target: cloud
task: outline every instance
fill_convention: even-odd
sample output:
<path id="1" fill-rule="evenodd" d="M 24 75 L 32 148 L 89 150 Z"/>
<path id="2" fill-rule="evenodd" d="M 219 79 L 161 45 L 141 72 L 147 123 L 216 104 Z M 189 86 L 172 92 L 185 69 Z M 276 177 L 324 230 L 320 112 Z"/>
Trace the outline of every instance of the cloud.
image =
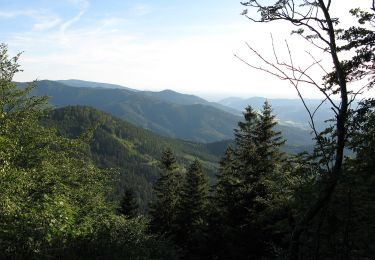
<path id="1" fill-rule="evenodd" d="M 74 0 L 74 3 L 78 2 L 76 3 L 82 4 L 82 7 L 78 14 L 72 18 L 66 21 L 60 26 L 59 31 L 60 34 L 59 41 L 62 44 L 67 44 L 69 41 L 69 37 L 67 37 L 66 30 L 67 32 L 68 28 L 72 26 L 73 24 L 78 22 L 84 14 L 89 6 L 89 2 L 87 1 L 80 1 Z M 68 0 L 70 1 L 72 0 Z"/>
<path id="2" fill-rule="evenodd" d="M 85 13 L 86 9 L 84 9 L 80 11 L 77 15 L 65 22 L 60 26 L 60 31 L 64 33 L 71 25 L 79 21 L 83 14 Z"/>
<path id="3" fill-rule="evenodd" d="M 88 0 L 68 0 L 68 2 L 74 5 L 76 5 L 82 8 L 88 8 L 90 4 L 90 1 Z"/>
<path id="4" fill-rule="evenodd" d="M 34 20 L 34 23 L 32 27 L 33 30 L 38 30 L 40 31 L 50 29 L 56 26 L 60 23 L 61 19 L 57 16 L 50 12 L 43 10 L 44 11 L 29 9 L 31 10 L 9 11 L 4 12 L 4 11 L 0 12 L 0 18 L 10 19 L 22 16 L 28 17 Z"/>
<path id="5" fill-rule="evenodd" d="M 25 16 L 33 18 L 38 18 L 38 15 L 42 15 L 41 14 L 39 11 L 35 10 L 25 10 L 15 11 L 9 10 L 7 11 L 0 11 L 0 18 L 14 18 L 20 16 Z"/>
<path id="6" fill-rule="evenodd" d="M 150 14 L 152 11 L 152 7 L 150 5 L 146 4 L 136 4 L 138 5 L 134 5 L 133 8 L 135 15 L 140 16 L 142 16 Z"/>
<path id="7" fill-rule="evenodd" d="M 50 29 L 56 26 L 61 23 L 61 19 L 58 17 L 48 17 L 40 19 L 40 21 L 34 24 L 33 27 L 34 30 L 38 30 L 41 31 Z"/>
<path id="8" fill-rule="evenodd" d="M 11 18 L 15 17 L 19 15 L 19 12 L 8 12 L 0 11 L 0 18 Z"/>

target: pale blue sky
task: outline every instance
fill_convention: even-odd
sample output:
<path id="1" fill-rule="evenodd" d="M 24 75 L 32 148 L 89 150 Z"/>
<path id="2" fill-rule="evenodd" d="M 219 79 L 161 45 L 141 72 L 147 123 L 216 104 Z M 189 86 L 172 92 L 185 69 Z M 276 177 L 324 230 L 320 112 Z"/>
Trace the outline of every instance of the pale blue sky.
<path id="1" fill-rule="evenodd" d="M 290 28 L 276 24 L 263 26 L 252 23 L 240 14 L 243 8 L 237 0 L 69 0 L 0 0 L 0 41 L 8 44 L 12 53 L 24 51 L 21 62 L 24 72 L 17 76 L 16 80 L 25 81 L 36 79 L 67 79 L 71 78 L 119 84 L 134 88 L 153 90 L 172 89 L 183 92 L 197 94 L 212 98 L 218 98 L 228 96 L 248 96 L 259 95 L 271 97 L 291 97 L 296 95 L 292 88 L 264 74 L 252 70 L 234 58 L 233 53 L 246 58 L 249 53 L 244 42 L 248 42 L 266 53 L 270 52 L 270 33 L 282 43 L 289 36 Z M 340 0 L 340 12 L 344 10 L 343 2 L 349 3 L 349 0 Z M 307 90 L 307 95 L 314 96 L 314 91 Z M 292 40 L 296 47 L 301 46 L 300 42 Z"/>

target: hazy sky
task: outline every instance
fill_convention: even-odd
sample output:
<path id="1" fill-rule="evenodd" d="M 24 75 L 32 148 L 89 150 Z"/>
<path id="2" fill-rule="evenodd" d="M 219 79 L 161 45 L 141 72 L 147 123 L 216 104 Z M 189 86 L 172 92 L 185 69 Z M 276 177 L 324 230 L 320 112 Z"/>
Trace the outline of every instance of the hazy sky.
<path id="1" fill-rule="evenodd" d="M 296 61 L 304 62 L 309 57 L 303 52 L 311 47 L 294 36 L 290 39 L 290 28 L 282 24 L 261 25 L 252 23 L 240 14 L 244 7 L 236 0 L 62 0 L 0 0 L 0 42 L 7 43 L 12 54 L 24 51 L 20 62 L 24 71 L 15 79 L 22 82 L 37 79 L 79 79 L 118 84 L 138 89 L 156 90 L 173 89 L 180 92 L 197 94 L 213 99 L 229 96 L 237 96 L 248 97 L 256 95 L 271 97 L 295 97 L 295 90 L 287 84 L 258 71 L 254 71 L 235 58 L 235 53 L 253 63 L 259 62 L 249 52 L 245 44 L 247 42 L 265 54 L 271 54 L 270 33 L 272 33 L 277 46 L 283 47 L 286 38 L 295 52 Z M 370 0 L 333 0 L 337 4 L 334 9 L 340 16 L 347 17 L 348 4 L 355 2 L 363 6 L 370 5 Z M 310 97 L 315 97 L 316 93 L 307 87 L 304 93 Z"/>

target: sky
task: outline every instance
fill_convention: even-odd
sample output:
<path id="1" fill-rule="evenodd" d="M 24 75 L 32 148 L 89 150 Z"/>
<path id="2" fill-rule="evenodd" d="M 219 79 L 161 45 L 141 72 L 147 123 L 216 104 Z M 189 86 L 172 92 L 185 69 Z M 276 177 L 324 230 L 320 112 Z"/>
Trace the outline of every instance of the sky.
<path id="1" fill-rule="evenodd" d="M 255 96 L 296 98 L 296 92 L 290 85 L 267 74 L 250 68 L 234 56 L 235 54 L 253 64 L 258 64 L 259 60 L 251 54 L 245 42 L 249 44 L 267 57 L 272 58 L 271 34 L 282 58 L 285 53 L 285 39 L 291 47 L 295 61 L 303 64 L 312 61 L 305 51 L 314 49 L 296 36 L 289 35 L 292 29 L 285 24 L 277 23 L 263 25 L 251 22 L 241 14 L 244 8 L 238 0 L 4 0 L 0 0 L 0 41 L 7 44 L 12 55 L 23 51 L 20 61 L 23 71 L 15 77 L 16 81 L 75 79 L 117 84 L 136 89 L 157 91 L 168 89 L 202 96 L 210 100 L 216 100 L 231 96 L 248 97 Z M 336 0 L 333 10 L 348 23 L 348 12 L 351 0 Z M 310 87 L 304 87 L 303 92 L 306 97 L 313 98 L 320 97 L 318 93 Z M 370 5 L 370 0 L 356 0 L 363 6 Z M 317 53 L 317 58 L 325 54 Z M 314 73 L 320 78 L 319 72 Z"/>

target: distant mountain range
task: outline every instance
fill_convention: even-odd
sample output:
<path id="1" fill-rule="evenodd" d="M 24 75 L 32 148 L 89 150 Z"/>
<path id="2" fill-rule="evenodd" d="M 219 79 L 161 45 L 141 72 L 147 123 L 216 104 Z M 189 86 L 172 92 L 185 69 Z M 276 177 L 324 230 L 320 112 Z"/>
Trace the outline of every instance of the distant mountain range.
<path id="1" fill-rule="evenodd" d="M 300 99 L 267 99 L 271 104 L 275 114 L 282 124 L 293 126 L 302 127 L 306 129 L 311 129 L 308 123 L 310 119 L 307 112 Z M 235 97 L 229 97 L 218 102 L 225 106 L 227 106 L 240 111 L 243 111 L 246 106 L 251 105 L 255 109 L 260 110 L 266 98 L 260 97 L 253 97 L 246 99 Z M 321 131 L 326 125 L 324 122 L 329 119 L 333 118 L 334 114 L 331 107 L 328 103 L 323 103 L 320 107 L 315 114 L 314 118 L 317 126 Z M 312 112 L 320 105 L 322 100 L 316 99 L 305 99 L 305 103 Z"/>
<path id="2" fill-rule="evenodd" d="M 57 107 L 61 107 L 69 105 L 87 105 L 109 113 L 136 125 L 162 135 L 177 138 L 202 142 L 209 142 L 231 138 L 233 129 L 241 117 L 239 117 L 229 113 L 210 106 L 206 106 L 201 104 L 183 105 L 165 101 L 161 99 L 124 89 L 116 89 L 71 87 L 61 83 L 52 81 L 39 81 L 33 93 L 36 95 L 44 95 L 49 96 L 49 100 L 51 104 Z"/>
<path id="3" fill-rule="evenodd" d="M 241 110 L 239 110 L 214 102 L 210 102 L 204 99 L 194 95 L 184 94 L 179 93 L 172 90 L 164 90 L 159 92 L 145 91 L 141 91 L 140 93 L 144 94 L 144 95 L 152 97 L 161 99 L 161 100 L 169 102 L 180 105 L 201 105 L 210 106 L 238 116 L 241 116 L 242 114 Z"/>
<path id="4" fill-rule="evenodd" d="M 238 115 L 242 115 L 240 110 L 237 110 L 227 106 L 214 102 L 210 102 L 204 99 L 194 95 L 182 94 L 172 90 L 165 90 L 157 92 L 151 91 L 141 91 L 123 86 L 114 84 L 102 83 L 87 81 L 71 79 L 69 80 L 61 80 L 55 81 L 65 85 L 73 87 L 101 88 L 112 89 L 124 89 L 128 90 L 142 94 L 146 96 L 157 98 L 161 100 L 181 105 L 191 105 L 198 104 L 212 106 L 233 114 Z"/>
<path id="5" fill-rule="evenodd" d="M 83 105 L 90 106 L 109 113 L 115 116 L 125 120 L 135 125 L 165 136 L 198 142 L 210 142 L 233 139 L 233 129 L 237 127 L 237 123 L 242 120 L 239 110 L 227 108 L 223 105 L 207 101 L 194 95 L 187 95 L 169 90 L 159 92 L 141 91 L 135 91 L 123 88 L 116 85 L 83 81 L 84 87 L 79 87 L 80 81 L 76 80 L 60 81 L 59 82 L 43 80 L 38 82 L 33 94 L 38 95 L 45 95 L 49 96 L 50 103 L 57 107 L 61 107 L 71 105 Z M 279 124 L 278 129 L 282 131 L 284 136 L 288 141 L 288 145 L 293 146 L 311 145 L 312 141 L 309 132 L 300 128 Z M 18 83 L 23 86 L 26 83 Z"/>
<path id="6" fill-rule="evenodd" d="M 125 89 L 133 91 L 137 91 L 139 90 L 132 89 L 121 85 L 105 83 L 101 83 L 88 81 L 74 79 L 70 79 L 68 80 L 59 80 L 55 81 L 64 84 L 68 86 L 77 87 L 97 88 L 117 89 Z"/>
<path id="7" fill-rule="evenodd" d="M 242 116 L 242 111 L 249 105 L 258 110 L 260 110 L 266 98 L 262 97 L 241 98 L 237 97 L 232 97 L 226 98 L 218 102 L 210 102 L 195 95 L 182 94 L 171 90 L 164 90 L 159 92 L 147 91 L 141 91 L 118 85 L 112 84 L 92 82 L 72 79 L 73 80 L 59 80 L 58 82 L 74 87 L 106 88 L 119 89 L 126 89 L 165 101 L 181 105 L 189 105 L 198 104 L 210 106 L 220 109 L 235 115 Z M 271 104 L 278 119 L 280 124 L 298 127 L 310 130 L 309 121 L 309 117 L 300 99 L 267 99 Z M 334 115 L 329 104 L 327 103 L 323 103 L 315 114 L 315 119 L 317 127 L 321 130 L 326 126 L 325 121 L 333 117 Z M 304 99 L 309 109 L 313 111 L 320 105 L 321 101 L 320 99 Z"/>

